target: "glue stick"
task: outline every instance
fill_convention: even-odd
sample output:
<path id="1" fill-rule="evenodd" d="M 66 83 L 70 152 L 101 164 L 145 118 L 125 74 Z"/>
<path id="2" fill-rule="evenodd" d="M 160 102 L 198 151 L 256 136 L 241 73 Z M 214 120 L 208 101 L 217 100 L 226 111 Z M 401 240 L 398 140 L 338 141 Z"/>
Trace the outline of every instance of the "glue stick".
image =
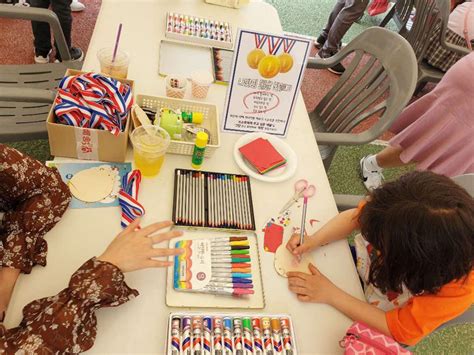
<path id="1" fill-rule="evenodd" d="M 207 133 L 200 131 L 202 132 L 198 132 L 196 136 L 194 149 L 192 157 L 192 167 L 195 169 L 200 169 L 204 159 L 204 155 L 205 149 L 207 145 L 209 137 Z"/>

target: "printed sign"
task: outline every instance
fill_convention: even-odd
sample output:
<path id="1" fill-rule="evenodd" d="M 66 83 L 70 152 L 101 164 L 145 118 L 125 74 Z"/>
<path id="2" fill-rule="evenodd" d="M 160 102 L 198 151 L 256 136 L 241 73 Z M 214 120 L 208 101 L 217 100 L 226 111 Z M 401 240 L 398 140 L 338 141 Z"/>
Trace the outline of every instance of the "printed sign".
<path id="1" fill-rule="evenodd" d="M 263 132 L 280 136 L 286 136 L 306 65 L 310 47 L 310 40 L 274 35 L 265 33 L 240 30 L 237 35 L 231 78 L 228 90 L 223 120 L 223 130 L 227 132 Z"/>

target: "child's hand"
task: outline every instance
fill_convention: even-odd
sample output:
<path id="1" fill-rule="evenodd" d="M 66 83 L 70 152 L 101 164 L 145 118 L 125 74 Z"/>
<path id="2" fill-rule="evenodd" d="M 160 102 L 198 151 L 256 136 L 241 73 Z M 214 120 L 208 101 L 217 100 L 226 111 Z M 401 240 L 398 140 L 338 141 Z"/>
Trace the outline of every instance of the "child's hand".
<path id="1" fill-rule="evenodd" d="M 291 291 L 297 294 L 297 298 L 301 301 L 306 302 L 323 303 L 327 303 L 332 299 L 334 292 L 339 289 L 312 264 L 309 264 L 309 268 L 311 275 L 299 272 L 288 272 L 288 286 Z"/>
<path id="2" fill-rule="evenodd" d="M 305 235 L 304 241 L 303 245 L 299 245 L 300 241 L 300 234 L 298 233 L 294 233 L 288 242 L 286 246 L 289 251 L 294 255 L 298 257 L 299 257 L 306 252 L 310 251 L 314 249 L 318 246 L 316 242 L 314 237 L 310 237 L 307 235 Z"/>
<path id="3" fill-rule="evenodd" d="M 97 258 L 100 260 L 110 262 L 118 267 L 122 272 L 126 272 L 155 267 L 164 267 L 171 266 L 173 262 L 155 260 L 151 258 L 176 255 L 182 254 L 183 249 L 153 248 L 154 245 L 182 235 L 182 231 L 171 231 L 155 234 L 153 233 L 171 226 L 173 222 L 169 221 L 156 223 L 140 229 L 136 229 L 139 225 L 140 219 L 137 219 L 120 233 L 113 240 L 102 255 Z"/>

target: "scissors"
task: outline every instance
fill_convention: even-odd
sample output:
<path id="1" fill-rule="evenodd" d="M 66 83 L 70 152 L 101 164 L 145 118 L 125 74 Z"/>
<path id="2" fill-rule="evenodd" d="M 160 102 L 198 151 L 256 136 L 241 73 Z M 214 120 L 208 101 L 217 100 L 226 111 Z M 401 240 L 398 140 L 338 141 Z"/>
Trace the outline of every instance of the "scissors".
<path id="1" fill-rule="evenodd" d="M 315 192 L 316 189 L 314 185 L 310 185 L 307 180 L 303 179 L 299 179 L 301 180 L 296 181 L 294 188 L 295 188 L 295 193 L 291 199 L 286 203 L 279 213 L 281 214 L 285 211 L 287 210 L 302 197 L 306 197 L 308 198 L 313 196 Z"/>

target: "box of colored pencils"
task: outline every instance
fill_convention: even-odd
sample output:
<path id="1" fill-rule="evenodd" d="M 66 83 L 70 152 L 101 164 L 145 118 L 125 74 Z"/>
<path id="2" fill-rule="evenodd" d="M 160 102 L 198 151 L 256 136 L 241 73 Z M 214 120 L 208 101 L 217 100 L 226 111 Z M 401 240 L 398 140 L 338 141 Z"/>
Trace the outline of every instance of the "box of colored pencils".
<path id="1" fill-rule="evenodd" d="M 198 230 L 189 230 L 182 236 L 170 241 L 169 248 L 180 248 L 184 250 L 182 254 L 173 257 L 174 267 L 168 269 L 167 296 L 167 305 L 178 307 L 207 307 L 211 306 L 222 308 L 264 308 L 263 290 L 257 240 L 255 233 L 235 233 Z"/>
<path id="2" fill-rule="evenodd" d="M 192 16 L 169 12 L 171 13 L 167 13 L 166 22 L 166 30 L 165 35 L 166 37 L 182 41 L 191 42 L 214 47 L 232 49 L 233 45 L 231 25 L 226 22 L 213 20 L 205 18 Z"/>
<path id="3" fill-rule="evenodd" d="M 202 172 L 197 170 L 175 169 L 173 212 L 173 222 L 177 225 L 185 226 L 206 227 L 236 230 L 255 230 L 255 223 L 250 182 L 248 175 L 240 175 L 211 172 Z"/>
<path id="4" fill-rule="evenodd" d="M 167 355 L 174 355 L 208 354 L 217 355 L 294 355 L 298 354 L 296 344 L 296 338 L 292 320 L 289 315 L 281 314 L 249 314 L 201 313 L 171 313 L 169 317 L 167 339 Z"/>

